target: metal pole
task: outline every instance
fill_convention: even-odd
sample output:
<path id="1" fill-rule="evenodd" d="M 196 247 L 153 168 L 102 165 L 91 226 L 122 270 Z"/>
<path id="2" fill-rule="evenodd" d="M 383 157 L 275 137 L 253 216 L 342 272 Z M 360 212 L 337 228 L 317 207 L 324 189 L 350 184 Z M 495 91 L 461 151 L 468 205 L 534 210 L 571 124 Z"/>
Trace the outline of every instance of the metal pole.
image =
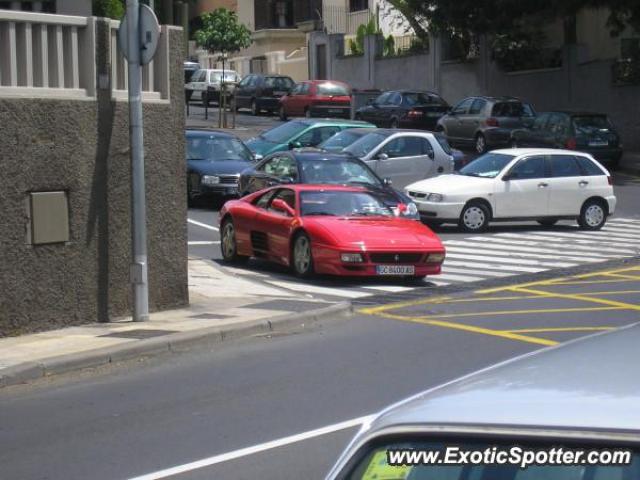
<path id="1" fill-rule="evenodd" d="M 148 280 L 146 218 L 144 164 L 142 102 L 141 97 L 141 86 L 142 74 L 140 52 L 140 8 L 138 0 L 127 0 L 126 6 L 128 50 L 128 80 L 131 170 L 132 241 L 132 250 L 133 262 L 131 266 L 131 280 L 133 288 L 133 321 L 147 321 L 149 317 L 148 296 Z"/>

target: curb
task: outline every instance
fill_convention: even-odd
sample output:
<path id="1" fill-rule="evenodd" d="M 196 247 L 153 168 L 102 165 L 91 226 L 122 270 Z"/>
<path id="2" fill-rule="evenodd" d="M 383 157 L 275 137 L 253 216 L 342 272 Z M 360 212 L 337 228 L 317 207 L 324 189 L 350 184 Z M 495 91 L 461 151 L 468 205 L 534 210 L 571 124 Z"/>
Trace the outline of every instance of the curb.
<path id="1" fill-rule="evenodd" d="M 141 357 L 147 357 L 188 351 L 192 347 L 200 345 L 214 344 L 259 334 L 263 334 L 282 329 L 297 327 L 305 328 L 309 325 L 322 320 L 349 316 L 354 311 L 351 303 L 346 301 L 318 309 L 279 315 L 267 320 L 257 320 L 226 327 L 211 327 L 185 332 L 174 333 L 160 337 L 140 340 L 126 344 L 48 358 L 38 362 L 27 362 L 0 370 L 0 388 L 13 385 L 24 384 L 37 379 L 100 366 Z"/>

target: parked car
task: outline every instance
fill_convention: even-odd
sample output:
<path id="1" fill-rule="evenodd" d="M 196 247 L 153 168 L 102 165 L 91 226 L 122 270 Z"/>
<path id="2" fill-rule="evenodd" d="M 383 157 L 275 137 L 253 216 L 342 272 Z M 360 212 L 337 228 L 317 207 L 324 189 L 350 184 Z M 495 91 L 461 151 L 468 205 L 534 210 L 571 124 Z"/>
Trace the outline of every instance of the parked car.
<path id="1" fill-rule="evenodd" d="M 275 187 L 226 203 L 220 212 L 221 251 L 224 260 L 228 262 L 244 261 L 251 257 L 259 257 L 288 266 L 299 276 L 308 277 L 316 273 L 346 276 L 395 276 L 415 278 L 438 274 L 445 256 L 445 249 L 437 236 L 422 223 L 395 216 L 378 193 L 364 188 L 329 185 L 290 185 Z"/>
<path id="2" fill-rule="evenodd" d="M 295 84 L 293 80 L 288 76 L 276 75 L 251 74 L 244 77 L 239 83 L 235 92 L 236 102 L 236 108 L 249 108 L 254 116 L 263 111 L 267 111 L 273 113 L 278 112 L 280 107 L 280 98 L 289 93 L 293 88 Z"/>
<path id="3" fill-rule="evenodd" d="M 386 91 L 365 106 L 358 109 L 354 118 L 372 123 L 379 127 L 398 128 L 406 128 L 430 130 L 435 130 L 438 119 L 448 112 L 450 108 L 446 101 L 437 94 L 432 92 L 411 90 Z"/>
<path id="4" fill-rule="evenodd" d="M 185 81 L 184 79 L 185 84 L 189 83 L 191 78 L 195 72 L 199 70 L 200 68 L 200 64 L 196 62 L 191 62 L 185 61 L 184 64 L 184 69 Z"/>
<path id="5" fill-rule="evenodd" d="M 416 205 L 403 193 L 391 187 L 389 182 L 380 178 L 362 161 L 351 156 L 321 152 L 295 151 L 281 152 L 273 154 L 242 172 L 239 182 L 239 190 L 243 196 L 277 184 L 328 184 L 357 185 L 376 192 L 396 214 L 416 220 L 420 219 Z"/>
<path id="6" fill-rule="evenodd" d="M 535 117 L 536 113 L 531 105 L 517 98 L 509 97 L 469 97 L 459 102 L 450 112 L 439 119 L 436 130 L 444 133 L 451 144 L 469 147 L 473 146 L 477 153 L 483 153 L 496 147 L 506 147 L 510 146 L 512 131 L 531 125 Z"/>
<path id="7" fill-rule="evenodd" d="M 470 232 L 482 231 L 493 221 L 535 220 L 544 225 L 552 225 L 560 219 L 576 219 L 582 229 L 597 230 L 603 227 L 608 216 L 614 213 L 616 201 L 609 172 L 589 155 L 567 150 L 537 149 L 505 149 L 490 152 L 476 159 L 460 170 L 459 174 L 442 176 L 417 182 L 404 188 L 406 192 L 416 203 L 423 218 L 432 223 L 456 223 L 463 229 Z"/>
<path id="8" fill-rule="evenodd" d="M 246 144 L 257 156 L 265 156 L 271 153 L 289 150 L 295 148 L 314 147 L 341 131 L 353 128 L 375 128 L 375 126 L 365 122 L 346 120 L 333 120 L 327 119 L 323 120 L 304 119 L 294 120 L 277 126 L 264 132 L 257 137 L 248 140 Z"/>
<path id="9" fill-rule="evenodd" d="M 335 117 L 351 118 L 351 88 L 345 83 L 336 81 L 318 80 L 299 82 L 288 95 L 281 97 L 279 113 L 282 120 L 286 120 L 289 116 L 322 117 L 337 118 Z"/>
<path id="10" fill-rule="evenodd" d="M 344 149 L 344 152 L 361 159 L 370 166 L 381 177 L 390 179 L 396 187 L 401 188 L 418 180 L 441 174 L 452 173 L 454 169 L 454 160 L 450 149 L 445 139 L 429 132 L 420 131 L 389 129 L 377 129 L 359 139 Z"/>
<path id="11" fill-rule="evenodd" d="M 425 391 L 389 407 L 365 423 L 327 476 L 325 480 L 419 480 L 423 479 L 470 480 L 553 480 L 640 479 L 640 417 L 637 412 L 640 401 L 640 384 L 632 367 L 639 360 L 640 326 L 625 328 L 521 356 Z M 602 463 L 587 463 L 572 454 L 576 450 L 629 451 L 628 458 L 613 464 L 601 457 Z M 422 464 L 389 465 L 387 453 L 400 451 L 411 452 L 419 459 L 422 453 L 437 454 L 436 458 Z M 480 452 L 494 452 L 493 459 L 514 460 L 503 463 L 484 457 L 485 461 L 453 462 L 463 452 L 470 461 L 471 451 L 476 459 Z M 553 450 L 562 453 L 563 462 L 545 460 L 537 453 L 548 454 Z M 447 446 L 457 450 L 450 450 L 449 464 L 443 464 Z M 517 460 L 526 451 L 529 462 L 524 465 Z M 514 456 L 503 456 L 513 448 Z"/>
<path id="12" fill-rule="evenodd" d="M 317 146 L 318 150 L 334 153 L 339 153 L 359 139 L 375 130 L 368 128 L 352 128 L 337 133 Z"/>
<path id="13" fill-rule="evenodd" d="M 187 94 L 187 101 L 194 100 L 201 100 L 203 106 L 207 106 L 210 101 L 218 102 L 221 86 L 223 71 L 219 69 L 200 69 L 194 73 L 189 82 L 185 86 Z M 234 92 L 234 86 L 240 79 L 239 75 L 234 70 L 224 70 L 224 82 L 229 84 L 229 91 Z"/>
<path id="14" fill-rule="evenodd" d="M 220 197 L 238 195 L 238 180 L 242 171 L 253 164 L 253 156 L 249 149 L 236 137 L 228 133 L 208 130 L 186 130 L 187 189 L 188 199 L 190 204 L 200 197 L 211 196 Z"/>
<path id="15" fill-rule="evenodd" d="M 536 118 L 531 129 L 519 129 L 512 132 L 511 146 L 516 147 L 541 147 L 570 149 L 590 154 L 599 161 L 613 167 L 617 166 L 623 153 L 622 145 L 620 137 L 607 115 L 599 113 L 558 111 L 541 113 Z"/>

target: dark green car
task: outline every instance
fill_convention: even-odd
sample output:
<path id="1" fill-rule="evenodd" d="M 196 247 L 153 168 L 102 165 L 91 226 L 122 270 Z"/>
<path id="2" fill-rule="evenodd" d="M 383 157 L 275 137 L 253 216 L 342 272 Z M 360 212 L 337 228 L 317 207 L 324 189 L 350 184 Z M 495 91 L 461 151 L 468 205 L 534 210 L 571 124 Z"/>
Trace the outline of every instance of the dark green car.
<path id="1" fill-rule="evenodd" d="M 272 153 L 305 147 L 314 147 L 341 131 L 352 128 L 375 128 L 375 125 L 365 122 L 359 121 L 332 119 L 301 119 L 290 121 L 269 130 L 256 137 L 245 142 L 247 147 L 259 158 L 263 157 Z"/>

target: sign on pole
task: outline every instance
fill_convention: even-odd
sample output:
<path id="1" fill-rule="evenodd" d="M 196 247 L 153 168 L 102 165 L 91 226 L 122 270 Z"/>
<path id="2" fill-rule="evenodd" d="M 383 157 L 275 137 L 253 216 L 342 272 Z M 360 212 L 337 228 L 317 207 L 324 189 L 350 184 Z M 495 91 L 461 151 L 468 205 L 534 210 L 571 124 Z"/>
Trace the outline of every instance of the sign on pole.
<path id="1" fill-rule="evenodd" d="M 140 46 L 139 44 L 140 65 L 147 65 L 153 58 L 157 49 L 160 33 L 160 26 L 154 11 L 147 5 L 141 4 L 139 8 L 139 30 Z M 124 15 L 118 30 L 118 43 L 121 50 L 127 60 L 132 56 L 129 50 L 128 33 L 128 15 Z"/>

